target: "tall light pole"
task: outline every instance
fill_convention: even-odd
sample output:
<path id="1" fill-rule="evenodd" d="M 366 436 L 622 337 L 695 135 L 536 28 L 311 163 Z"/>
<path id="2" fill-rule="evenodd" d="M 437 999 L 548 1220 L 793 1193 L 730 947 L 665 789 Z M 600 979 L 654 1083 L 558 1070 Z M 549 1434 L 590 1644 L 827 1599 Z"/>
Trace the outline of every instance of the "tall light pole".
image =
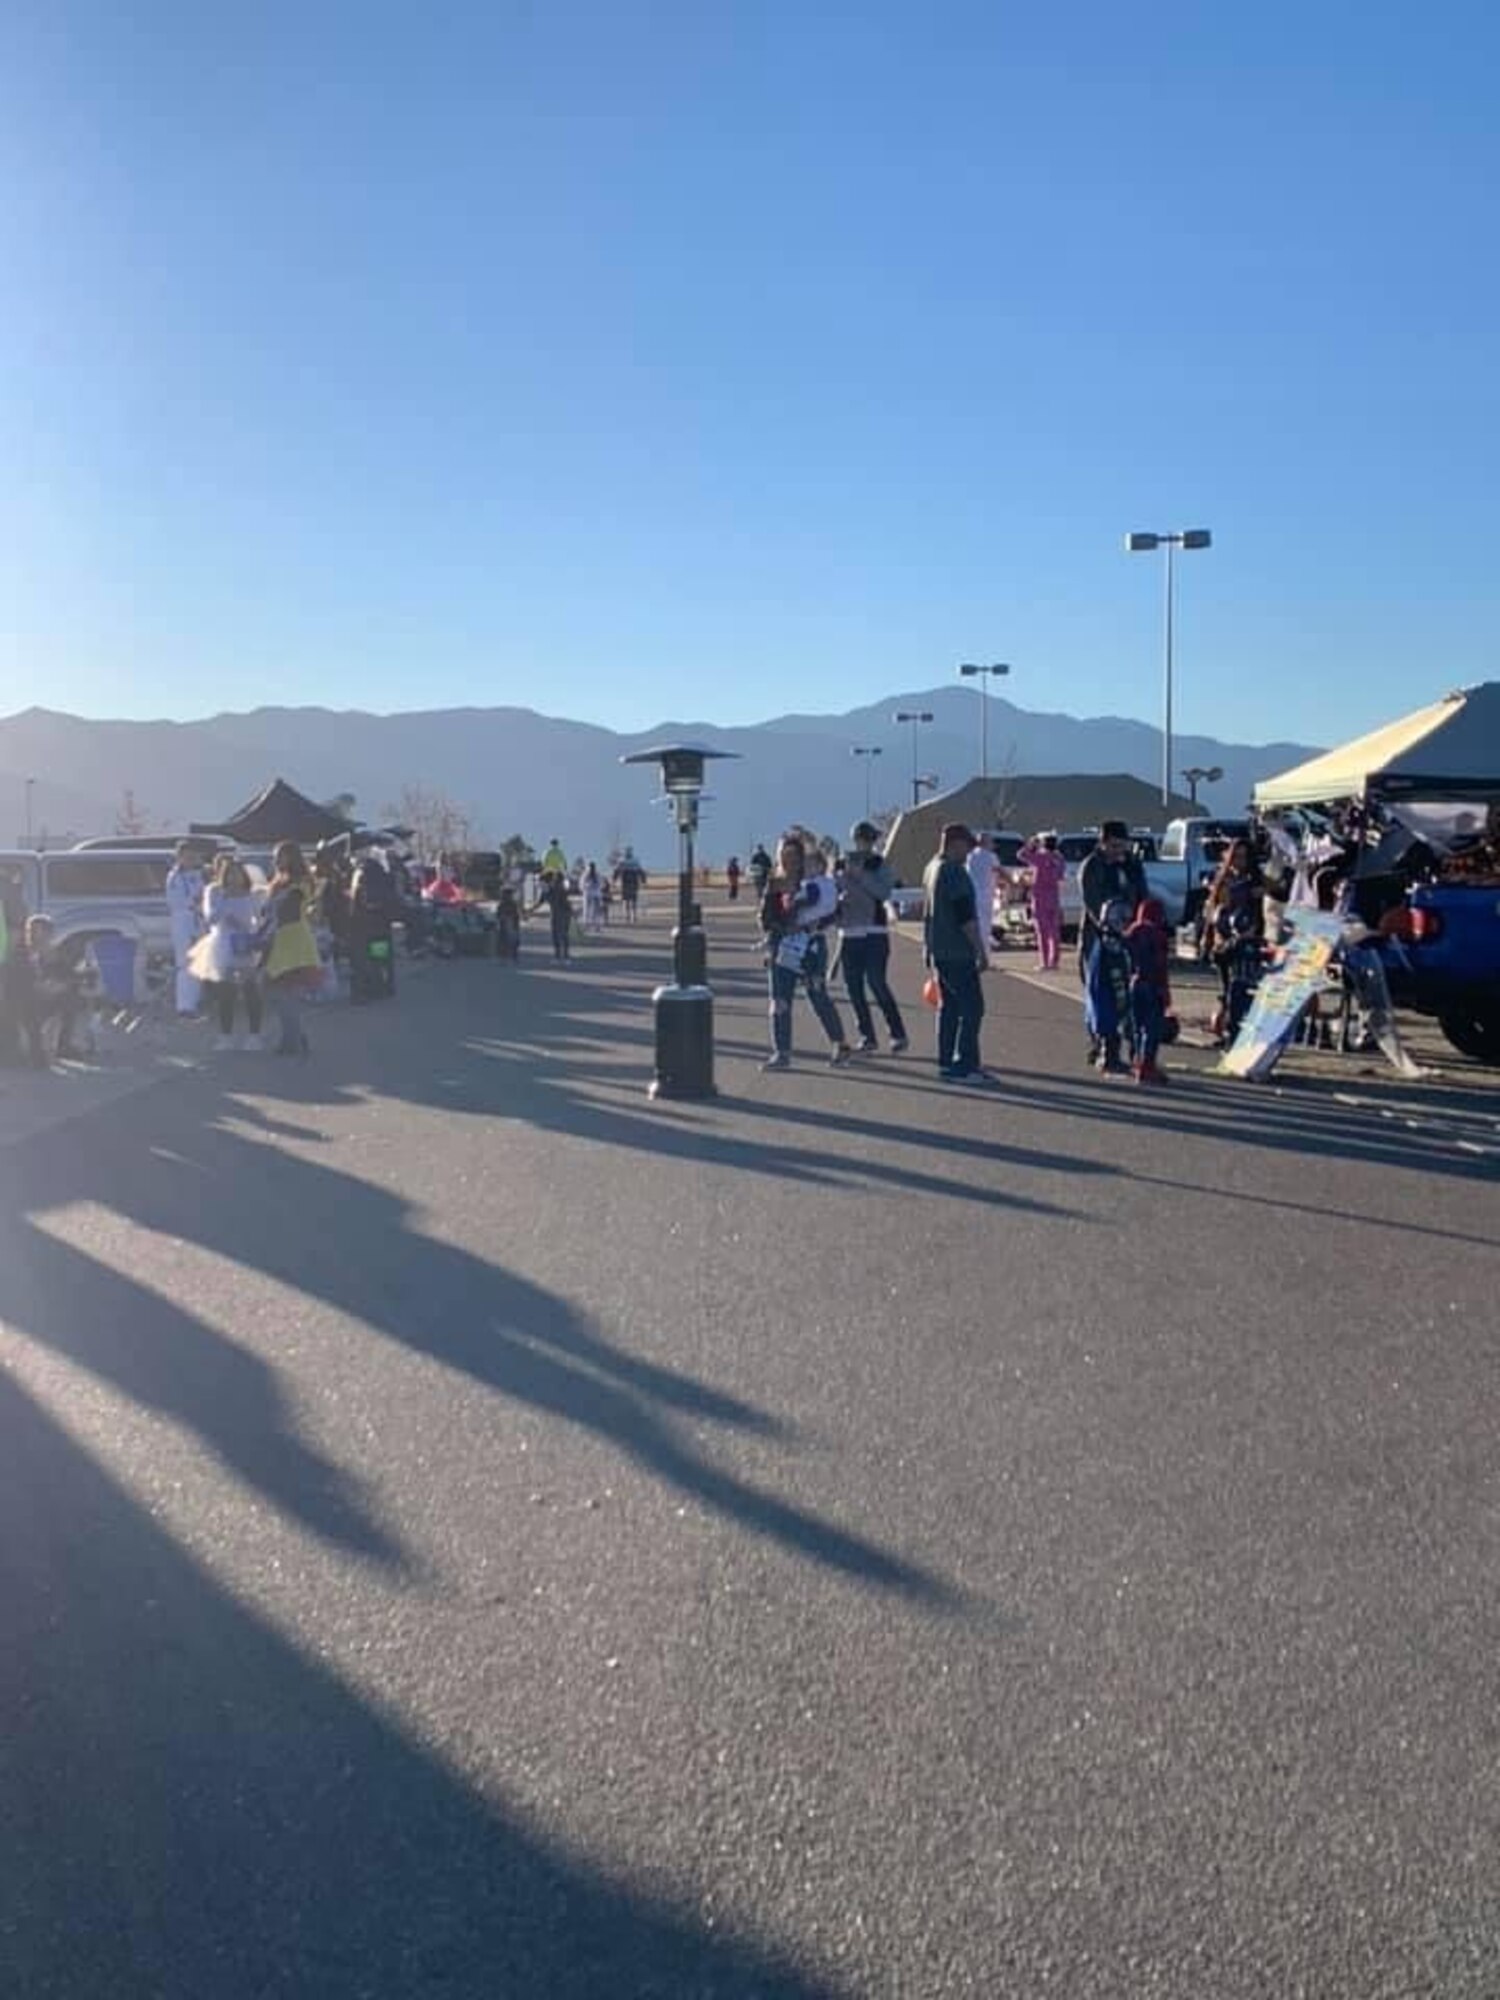
<path id="1" fill-rule="evenodd" d="M 988 692 L 987 682 L 990 678 L 1009 676 L 1011 667 L 1005 663 L 987 664 L 963 663 L 958 668 L 959 677 L 977 679 L 981 703 L 981 778 L 988 779 L 987 732 Z"/>
<path id="2" fill-rule="evenodd" d="M 35 777 L 27 777 L 24 781 L 26 844 L 28 849 L 33 848 L 33 793 L 36 782 Z"/>
<path id="3" fill-rule="evenodd" d="M 922 783 L 918 766 L 918 730 L 921 725 L 933 723 L 934 715 L 929 711 L 897 711 L 892 718 L 897 725 L 910 724 L 912 732 L 912 779 L 913 807 L 919 806 L 921 802 Z"/>
<path id="4" fill-rule="evenodd" d="M 1202 528 L 1171 533 L 1133 532 L 1125 535 L 1126 552 L 1152 552 L 1165 547 L 1165 643 L 1162 784 L 1162 804 L 1170 805 L 1173 746 L 1173 648 L 1174 606 L 1174 555 L 1177 548 L 1185 550 L 1208 549 L 1212 544 L 1211 531 Z"/>
<path id="5" fill-rule="evenodd" d="M 1216 766 L 1204 767 L 1196 765 L 1185 768 L 1180 775 L 1189 787 L 1189 798 L 1192 805 L 1196 806 L 1198 802 L 1198 786 L 1201 782 L 1216 783 L 1222 780 L 1224 774 L 1222 767 Z"/>
<path id="6" fill-rule="evenodd" d="M 864 746 L 856 745 L 851 747 L 851 757 L 864 760 L 865 790 L 865 819 L 869 819 L 871 811 L 871 793 L 873 769 L 873 760 L 883 754 L 882 746 Z"/>

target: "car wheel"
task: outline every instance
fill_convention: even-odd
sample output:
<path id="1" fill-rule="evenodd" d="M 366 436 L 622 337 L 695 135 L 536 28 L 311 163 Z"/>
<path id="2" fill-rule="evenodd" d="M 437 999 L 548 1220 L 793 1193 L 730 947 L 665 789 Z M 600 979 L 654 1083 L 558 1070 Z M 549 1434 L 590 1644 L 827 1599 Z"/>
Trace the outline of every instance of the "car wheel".
<path id="1" fill-rule="evenodd" d="M 1465 1011 L 1446 1012 L 1438 1017 L 1438 1024 L 1447 1041 L 1461 1053 L 1490 1066 L 1500 1066 L 1500 1014 Z"/>

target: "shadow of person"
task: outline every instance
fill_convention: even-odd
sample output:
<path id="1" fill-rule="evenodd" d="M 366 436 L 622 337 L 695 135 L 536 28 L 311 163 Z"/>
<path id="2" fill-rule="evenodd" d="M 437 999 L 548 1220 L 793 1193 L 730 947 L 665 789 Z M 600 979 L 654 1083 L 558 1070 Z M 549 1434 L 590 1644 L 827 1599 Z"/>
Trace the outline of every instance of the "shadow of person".
<path id="1" fill-rule="evenodd" d="M 0 1320 L 108 1383 L 135 1402 L 193 1431 L 226 1468 L 293 1520 L 340 1548 L 399 1570 L 407 1558 L 376 1517 L 366 1482 L 329 1461 L 299 1436 L 275 1373 L 266 1363 L 167 1297 L 22 1218 L 0 1219 Z"/>
<path id="2" fill-rule="evenodd" d="M 12 1382 L 0 1375 L 0 1579 L 8 1627 L 0 1658 L 0 1923 L 7 1993 L 61 2000 L 255 2000 L 285 1994 L 391 2000 L 442 1994 L 453 2000 L 597 2000 L 600 1995 L 678 2000 L 837 2000 L 838 1987 L 767 1948 L 714 1931 L 531 1833 L 222 1589 Z"/>
<path id="3" fill-rule="evenodd" d="M 30 1176 L 31 1212 L 88 1197 L 167 1239 L 186 1240 L 355 1318 L 368 1328 L 514 1401 L 601 1437 L 656 1477 L 751 1531 L 830 1569 L 933 1610 L 954 1611 L 961 1601 L 950 1587 L 924 1570 L 717 1467 L 673 1420 L 684 1417 L 766 1434 L 777 1428 L 764 1414 L 688 1376 L 620 1350 L 555 1294 L 479 1255 L 414 1228 L 406 1201 L 393 1191 L 235 1130 L 235 1102 L 207 1077 L 162 1109 L 178 1171 L 139 1172 L 137 1137 L 125 1123 L 101 1124 L 86 1155 L 60 1146 Z M 224 1358 L 186 1365 L 176 1386 L 158 1357 L 183 1335 L 172 1307 L 150 1295 L 134 1304 L 148 1324 L 114 1362 L 114 1380 L 144 1401 L 166 1402 L 226 1452 Z M 31 1287 L 15 1320 L 22 1329 L 108 1373 L 112 1361 L 64 1303 L 48 1310 L 40 1287 Z M 250 1475 L 270 1464 L 261 1438 L 261 1458 L 240 1454 Z"/>

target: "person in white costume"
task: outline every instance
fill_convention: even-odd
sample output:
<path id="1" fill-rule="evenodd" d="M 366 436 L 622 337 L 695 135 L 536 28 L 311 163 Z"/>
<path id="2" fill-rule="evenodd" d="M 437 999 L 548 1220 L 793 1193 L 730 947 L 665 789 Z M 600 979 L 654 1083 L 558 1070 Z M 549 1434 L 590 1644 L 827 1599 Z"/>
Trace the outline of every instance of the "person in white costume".
<path id="1" fill-rule="evenodd" d="M 971 849 L 966 865 L 974 891 L 979 933 L 987 952 L 990 948 L 994 919 L 994 906 L 998 869 L 998 862 L 992 846 L 980 839 Z"/>
<path id="2" fill-rule="evenodd" d="M 168 907 L 176 973 L 175 986 L 175 1009 L 180 1016 L 195 1016 L 200 1005 L 201 984 L 188 968 L 188 957 L 202 930 L 202 904 L 205 882 L 195 851 L 186 843 L 178 846 L 174 865 L 166 877 L 165 894 Z"/>

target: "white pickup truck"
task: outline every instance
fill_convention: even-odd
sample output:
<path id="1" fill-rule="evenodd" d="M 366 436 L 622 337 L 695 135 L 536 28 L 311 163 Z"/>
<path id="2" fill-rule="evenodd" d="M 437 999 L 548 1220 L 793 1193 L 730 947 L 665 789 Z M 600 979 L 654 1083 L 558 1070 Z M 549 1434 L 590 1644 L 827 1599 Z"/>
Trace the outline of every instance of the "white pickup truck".
<path id="1" fill-rule="evenodd" d="M 1251 834 L 1248 820 L 1203 816 L 1171 820 L 1162 836 L 1156 857 L 1143 863 L 1150 892 L 1163 903 L 1169 929 L 1196 924 L 1210 883 L 1231 842 Z"/>

